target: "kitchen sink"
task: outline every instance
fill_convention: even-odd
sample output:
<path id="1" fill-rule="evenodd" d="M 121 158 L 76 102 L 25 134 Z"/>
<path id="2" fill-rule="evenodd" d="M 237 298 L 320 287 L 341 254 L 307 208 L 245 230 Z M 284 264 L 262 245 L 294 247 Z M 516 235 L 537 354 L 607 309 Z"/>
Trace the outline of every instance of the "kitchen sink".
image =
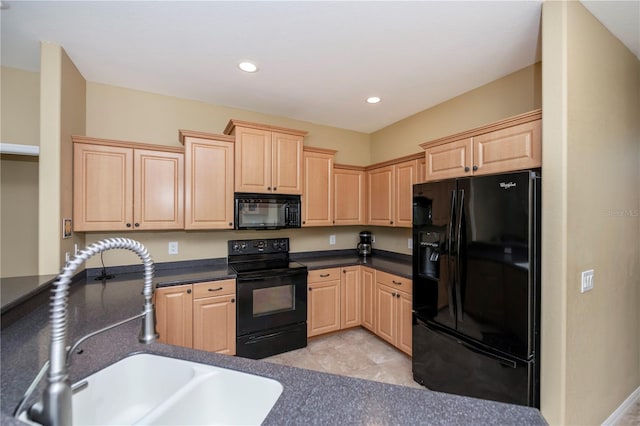
<path id="1" fill-rule="evenodd" d="M 72 397 L 73 425 L 170 425 L 259 424 L 265 419 L 282 392 L 283 386 L 275 380 L 213 366 L 151 354 L 136 354 L 125 358 L 97 372 L 73 386 L 79 386 Z"/>

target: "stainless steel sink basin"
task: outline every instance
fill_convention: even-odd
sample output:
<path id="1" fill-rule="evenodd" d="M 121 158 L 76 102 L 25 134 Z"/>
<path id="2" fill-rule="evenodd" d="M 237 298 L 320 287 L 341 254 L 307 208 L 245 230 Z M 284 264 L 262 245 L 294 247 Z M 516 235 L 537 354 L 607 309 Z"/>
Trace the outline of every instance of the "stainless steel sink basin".
<path id="1" fill-rule="evenodd" d="M 279 382 L 271 379 L 212 366 L 150 354 L 136 354 L 128 357 L 86 378 L 87 386 L 77 391 L 73 396 L 73 424 L 78 425 L 170 425 L 259 424 L 265 419 L 282 392 L 283 388 Z"/>

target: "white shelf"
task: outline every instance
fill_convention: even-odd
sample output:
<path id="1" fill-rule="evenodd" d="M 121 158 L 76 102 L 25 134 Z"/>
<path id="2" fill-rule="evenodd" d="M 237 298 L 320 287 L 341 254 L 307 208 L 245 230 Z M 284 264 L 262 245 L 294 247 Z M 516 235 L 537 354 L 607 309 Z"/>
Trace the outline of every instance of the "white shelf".
<path id="1" fill-rule="evenodd" d="M 25 155 L 30 156 L 39 156 L 39 146 L 7 143 L 2 142 L 4 143 L 0 143 L 0 153 L 3 154 Z"/>

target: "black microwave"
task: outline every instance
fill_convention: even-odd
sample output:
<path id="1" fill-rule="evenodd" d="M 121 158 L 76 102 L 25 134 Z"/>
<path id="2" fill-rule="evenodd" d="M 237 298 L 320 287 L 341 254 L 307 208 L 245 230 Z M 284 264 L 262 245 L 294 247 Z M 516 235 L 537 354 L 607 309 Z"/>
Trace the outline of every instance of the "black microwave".
<path id="1" fill-rule="evenodd" d="M 301 203 L 299 195 L 272 194 L 240 193 L 235 193 L 234 198 L 234 221 L 236 230 L 265 230 L 291 228 L 300 228 L 301 224 Z"/>

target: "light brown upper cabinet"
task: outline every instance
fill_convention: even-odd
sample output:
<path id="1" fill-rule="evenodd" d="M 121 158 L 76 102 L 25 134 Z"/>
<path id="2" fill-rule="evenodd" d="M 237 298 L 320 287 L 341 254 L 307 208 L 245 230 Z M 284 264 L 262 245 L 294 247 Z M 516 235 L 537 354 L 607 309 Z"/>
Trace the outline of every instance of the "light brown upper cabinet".
<path id="1" fill-rule="evenodd" d="M 540 109 L 519 115 L 472 130 L 425 143 L 419 145 L 425 150 L 426 172 L 426 180 L 431 181 L 464 176 L 492 174 L 541 167 L 542 163 L 541 140 L 541 111 Z"/>
<path id="2" fill-rule="evenodd" d="M 304 190 L 302 196 L 302 226 L 306 227 L 313 226 L 331 226 L 333 223 L 333 208 L 334 204 L 333 185 L 333 164 L 336 151 L 325 149 L 308 147 L 304 147 Z"/>
<path id="3" fill-rule="evenodd" d="M 334 225 L 359 225 L 365 223 L 365 204 L 366 200 L 365 181 L 365 171 L 364 167 L 341 165 L 335 164 L 333 172 L 334 174 Z"/>
<path id="4" fill-rule="evenodd" d="M 393 209 L 394 198 L 393 194 L 395 173 L 393 164 L 388 166 L 372 169 L 367 171 L 368 211 L 368 223 L 372 225 L 393 226 Z"/>
<path id="5" fill-rule="evenodd" d="M 180 130 L 180 140 L 185 147 L 185 229 L 233 229 L 234 202 L 233 198 L 234 190 L 234 136 L 211 134 L 184 130 Z"/>
<path id="6" fill-rule="evenodd" d="M 184 225 L 183 205 L 184 171 L 184 156 L 182 148 L 176 148 L 76 136 L 72 136 L 74 147 L 74 231 L 112 231 L 182 229 Z"/>
<path id="7" fill-rule="evenodd" d="M 423 154 L 416 154 L 384 163 L 367 168 L 368 186 L 367 191 L 368 223 L 372 225 L 402 227 L 412 227 L 412 198 L 413 184 L 419 183 L 418 172 L 419 158 Z"/>
<path id="8" fill-rule="evenodd" d="M 235 136 L 235 192 L 263 193 L 302 194 L 303 180 L 303 139 L 307 132 L 235 120 L 231 120 L 223 133 Z"/>

